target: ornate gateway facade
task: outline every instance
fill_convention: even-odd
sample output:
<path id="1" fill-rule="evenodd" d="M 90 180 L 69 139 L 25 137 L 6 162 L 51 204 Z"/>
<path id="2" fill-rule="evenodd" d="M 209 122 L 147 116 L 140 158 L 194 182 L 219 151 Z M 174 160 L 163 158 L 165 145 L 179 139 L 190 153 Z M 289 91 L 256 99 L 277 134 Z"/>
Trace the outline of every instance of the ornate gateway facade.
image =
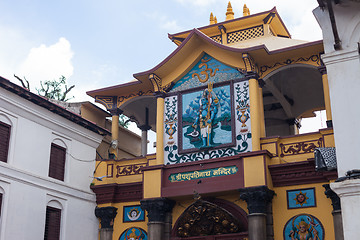
<path id="1" fill-rule="evenodd" d="M 226 21 L 218 23 L 211 14 L 209 26 L 171 35 L 168 37 L 179 47 L 158 65 L 147 71 L 135 74 L 136 81 L 88 92 L 97 102 L 103 104 L 113 116 L 113 122 L 117 125 L 119 113 L 123 113 L 135 120 L 142 131 L 143 147 L 142 156 L 131 159 L 117 159 L 117 151 L 111 150 L 112 158 L 98 162 L 97 176 L 108 176 L 100 181 L 94 180 L 93 190 L 96 194 L 98 206 L 96 214 L 101 221 L 100 239 L 174 239 L 204 240 L 217 239 L 250 239 L 254 240 L 275 239 L 335 239 L 335 233 L 340 229 L 332 223 L 342 218 L 337 196 L 325 185 L 337 178 L 337 171 L 315 172 L 314 149 L 320 147 L 334 147 L 331 113 L 326 70 L 319 57 L 324 52 L 322 41 L 308 42 L 292 39 L 275 8 L 265 12 L 250 15 L 249 10 L 244 5 L 244 16 L 236 19 L 229 3 Z M 316 110 L 326 110 L 328 127 L 309 134 L 299 134 L 301 119 L 312 116 Z M 146 155 L 147 132 L 151 129 L 156 132 L 156 155 Z M 119 139 L 118 133 L 113 130 L 113 140 Z"/>

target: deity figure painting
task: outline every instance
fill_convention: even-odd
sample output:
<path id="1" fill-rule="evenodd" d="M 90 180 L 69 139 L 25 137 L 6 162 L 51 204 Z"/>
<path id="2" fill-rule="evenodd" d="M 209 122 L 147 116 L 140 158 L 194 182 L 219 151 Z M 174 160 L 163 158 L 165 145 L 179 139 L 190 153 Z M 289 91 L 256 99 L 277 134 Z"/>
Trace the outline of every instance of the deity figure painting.
<path id="1" fill-rule="evenodd" d="M 147 235 L 145 231 L 143 229 L 135 227 L 131 227 L 131 228 L 126 229 L 121 235 L 119 239 L 120 240 L 147 240 Z"/>
<path id="2" fill-rule="evenodd" d="M 208 148 L 232 142 L 231 123 L 230 86 L 229 85 L 215 88 L 214 89 L 212 83 L 209 83 L 207 88 L 202 91 L 195 92 L 183 95 L 183 113 L 182 117 L 183 139 L 183 149 L 200 148 Z"/>
<path id="3" fill-rule="evenodd" d="M 124 206 L 123 213 L 124 211 L 124 215 L 123 222 L 131 222 L 140 221 L 144 221 L 144 212 L 141 208 L 140 205 L 135 205 L 137 206 Z"/>
<path id="4" fill-rule="evenodd" d="M 324 238 L 324 230 L 322 225 L 319 220 L 315 217 L 309 214 L 301 214 L 295 216 L 286 223 L 284 230 L 284 239 L 293 240 L 323 240 Z"/>
<path id="5" fill-rule="evenodd" d="M 287 195 L 288 209 L 301 208 L 315 207 L 316 205 L 316 199 L 315 188 L 307 188 L 305 189 L 304 189 L 287 190 Z"/>

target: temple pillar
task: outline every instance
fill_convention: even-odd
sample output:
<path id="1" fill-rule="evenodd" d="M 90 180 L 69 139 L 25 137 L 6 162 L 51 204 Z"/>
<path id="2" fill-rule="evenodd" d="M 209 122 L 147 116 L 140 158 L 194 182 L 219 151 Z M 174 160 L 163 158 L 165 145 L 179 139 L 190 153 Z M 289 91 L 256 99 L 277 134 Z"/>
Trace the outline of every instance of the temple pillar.
<path id="1" fill-rule="evenodd" d="M 148 240 L 170 240 L 171 218 L 171 212 L 174 206 L 175 202 L 172 200 L 165 198 L 157 198 L 151 199 L 141 200 L 141 208 L 147 211 L 148 223 Z M 170 222 L 170 227 L 169 225 Z"/>
<path id="2" fill-rule="evenodd" d="M 119 115 L 122 114 L 123 111 L 118 108 L 110 110 L 110 114 L 112 115 L 112 119 L 111 138 L 112 140 L 109 151 L 109 158 L 113 159 L 117 159 L 118 157 L 118 147 L 119 129 Z"/>
<path id="3" fill-rule="evenodd" d="M 246 76 L 249 80 L 249 85 L 250 107 L 250 117 L 251 123 L 252 145 L 252 151 L 256 151 L 260 150 L 261 125 L 260 101 L 259 87 L 258 80 L 258 76 L 256 73 L 252 72 L 247 72 Z"/>
<path id="4" fill-rule="evenodd" d="M 112 240 L 113 238 L 113 230 L 114 218 L 116 217 L 117 213 L 117 208 L 109 206 L 110 207 L 102 207 L 100 208 L 96 207 L 95 210 L 95 216 L 100 219 L 101 228 L 99 230 L 100 240 Z"/>
<path id="5" fill-rule="evenodd" d="M 318 69 L 322 76 L 323 89 L 324 95 L 324 99 L 326 114 L 327 122 L 326 120 L 327 127 L 332 127 L 332 117 L 330 99 L 329 86 L 327 73 L 326 68 L 325 66 L 320 66 Z"/>
<path id="6" fill-rule="evenodd" d="M 333 216 L 334 230 L 335 236 L 335 240 L 344 240 L 343 228 L 342 217 L 341 208 L 341 204 L 340 199 L 336 193 L 331 189 L 329 184 L 324 184 L 323 187 L 325 188 L 325 192 L 324 192 L 327 197 L 331 199 L 333 208 L 332 214 Z"/>
<path id="7" fill-rule="evenodd" d="M 256 187 L 252 187 L 240 189 L 240 199 L 241 199 L 247 202 L 248 212 L 249 212 L 248 217 L 248 232 L 249 240 L 262 240 L 267 239 L 272 237 L 267 234 L 273 234 L 268 231 L 267 230 L 267 213 L 273 197 L 275 193 L 266 186 L 258 186 Z"/>
<path id="8" fill-rule="evenodd" d="M 262 87 L 263 87 L 265 83 L 261 78 L 261 82 L 259 78 L 259 87 L 258 91 L 259 95 L 259 105 L 260 123 L 260 137 L 266 137 L 265 120 L 264 113 L 263 96 L 263 91 Z"/>
<path id="9" fill-rule="evenodd" d="M 156 92 L 155 95 L 157 98 L 157 109 L 156 128 L 156 140 L 157 138 L 156 145 L 156 163 L 159 164 L 164 164 L 164 102 L 165 94 L 162 92 Z"/>
<path id="10" fill-rule="evenodd" d="M 146 156 L 147 155 L 147 151 L 148 135 L 148 131 L 149 129 L 150 131 L 151 127 L 147 125 L 144 125 L 139 127 L 142 132 L 141 139 L 141 154 L 142 156 Z"/>

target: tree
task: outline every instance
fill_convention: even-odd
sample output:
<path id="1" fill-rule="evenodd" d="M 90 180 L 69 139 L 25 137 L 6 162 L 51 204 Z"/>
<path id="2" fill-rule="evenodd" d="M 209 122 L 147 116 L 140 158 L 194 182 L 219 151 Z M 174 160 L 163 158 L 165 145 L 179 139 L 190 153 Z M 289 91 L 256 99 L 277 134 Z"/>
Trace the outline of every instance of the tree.
<path id="1" fill-rule="evenodd" d="M 129 118 L 126 116 L 122 114 L 119 116 L 119 124 L 125 128 L 129 128 L 128 127 L 130 123 Z"/>
<path id="2" fill-rule="evenodd" d="M 40 81 L 41 88 L 36 90 L 40 96 L 46 97 L 46 98 L 58 100 L 66 102 L 72 98 L 67 98 L 67 94 L 76 86 L 74 85 L 73 85 L 68 88 L 66 83 L 66 79 L 63 75 L 57 80 L 48 80 L 44 82 Z M 21 82 L 22 86 L 30 91 L 30 86 L 28 81 L 24 76 L 24 80 L 14 74 L 15 79 L 16 78 Z"/>
<path id="3" fill-rule="evenodd" d="M 47 98 L 63 101 L 65 101 L 65 102 L 69 100 L 74 97 L 68 98 L 66 98 L 68 93 L 76 86 L 74 85 L 73 85 L 68 88 L 66 84 L 66 79 L 64 76 L 60 76 L 59 80 L 48 80 L 44 82 L 40 81 L 41 89 L 36 89 L 39 95 L 43 96 Z M 64 85 L 65 91 L 63 88 Z"/>

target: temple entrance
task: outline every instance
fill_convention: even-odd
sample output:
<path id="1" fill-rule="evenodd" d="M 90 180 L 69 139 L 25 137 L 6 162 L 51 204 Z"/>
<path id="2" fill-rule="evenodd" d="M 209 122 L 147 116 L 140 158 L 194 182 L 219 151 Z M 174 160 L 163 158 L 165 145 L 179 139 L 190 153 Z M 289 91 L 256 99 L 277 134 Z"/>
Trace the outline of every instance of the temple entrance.
<path id="1" fill-rule="evenodd" d="M 232 203 L 222 199 L 198 199 L 185 210 L 176 222 L 172 231 L 172 240 L 188 239 L 189 240 L 217 240 L 224 239 L 241 240 L 248 237 L 248 226 L 246 213 L 238 206 Z"/>

